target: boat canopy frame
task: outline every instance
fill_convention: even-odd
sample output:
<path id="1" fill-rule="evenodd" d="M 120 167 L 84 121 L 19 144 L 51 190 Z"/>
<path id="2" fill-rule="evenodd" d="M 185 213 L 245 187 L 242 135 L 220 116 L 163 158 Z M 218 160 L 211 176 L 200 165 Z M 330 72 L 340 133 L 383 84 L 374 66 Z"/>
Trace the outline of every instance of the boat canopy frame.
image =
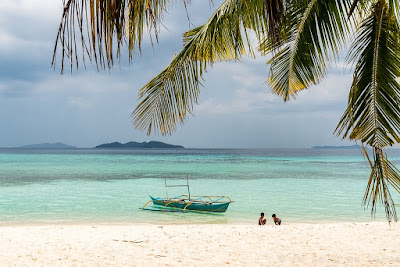
<path id="1" fill-rule="evenodd" d="M 187 187 L 188 195 L 187 194 L 189 201 L 191 200 L 191 196 L 189 184 L 189 179 L 187 174 L 186 180 L 186 184 L 178 184 L 168 185 L 166 176 L 165 179 L 165 187 L 167 200 L 169 198 L 168 195 L 168 187 Z"/>

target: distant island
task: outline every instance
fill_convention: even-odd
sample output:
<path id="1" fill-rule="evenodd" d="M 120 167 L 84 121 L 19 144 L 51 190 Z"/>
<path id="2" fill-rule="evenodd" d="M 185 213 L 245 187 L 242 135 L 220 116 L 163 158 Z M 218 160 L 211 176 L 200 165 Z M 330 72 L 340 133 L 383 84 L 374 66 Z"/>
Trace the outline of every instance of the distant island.
<path id="1" fill-rule="evenodd" d="M 350 146 L 313 146 L 312 149 L 357 149 L 361 147 L 357 145 L 352 145 Z"/>
<path id="2" fill-rule="evenodd" d="M 185 147 L 178 145 L 174 145 L 168 144 L 161 142 L 156 141 L 144 142 L 141 143 L 132 141 L 124 144 L 117 142 L 102 144 L 95 147 L 96 148 L 117 148 L 138 149 L 145 149 L 160 148 L 164 149 L 171 148 L 178 149 L 182 149 Z"/>
<path id="3" fill-rule="evenodd" d="M 13 148 L 19 148 L 40 149 L 71 149 L 76 148 L 75 146 L 71 146 L 64 144 L 60 142 L 56 142 L 58 143 L 48 143 L 34 144 L 15 147 Z"/>

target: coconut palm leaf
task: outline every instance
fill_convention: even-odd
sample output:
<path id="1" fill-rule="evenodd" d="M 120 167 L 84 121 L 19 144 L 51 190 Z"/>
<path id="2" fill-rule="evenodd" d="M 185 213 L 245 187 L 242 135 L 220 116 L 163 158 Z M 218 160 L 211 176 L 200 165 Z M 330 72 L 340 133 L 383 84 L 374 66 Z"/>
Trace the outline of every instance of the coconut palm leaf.
<path id="1" fill-rule="evenodd" d="M 145 29 L 152 33 L 157 39 L 160 22 L 165 9 L 172 0 L 142 0 L 140 1 L 132 0 L 63 0 L 64 5 L 64 9 L 57 36 L 54 51 L 52 64 L 55 68 L 57 55 L 58 45 L 61 45 L 61 71 L 63 73 L 65 57 L 69 58 L 70 67 L 72 72 L 73 64 L 78 68 L 79 62 L 78 58 L 80 54 L 85 63 L 85 55 L 99 67 L 103 68 L 112 66 L 114 62 L 114 52 L 119 58 L 122 44 L 127 39 L 130 60 L 133 56 L 136 48 L 140 49 L 140 45 L 144 35 L 143 33 Z M 77 40 L 81 42 L 82 52 L 78 51 L 77 44 Z"/>
<path id="2" fill-rule="evenodd" d="M 350 8 L 348 16 L 351 17 L 354 13 L 358 12 L 362 12 L 365 14 L 367 13 L 369 16 L 369 12 L 371 7 L 376 1 L 377 0 L 353 0 L 352 4 Z"/>
<path id="3" fill-rule="evenodd" d="M 393 14 L 394 16 L 397 20 L 397 24 L 400 25 L 400 2 L 397 0 L 388 0 L 389 8 L 389 13 Z"/>
<path id="4" fill-rule="evenodd" d="M 291 1 L 279 0 L 265 0 L 266 17 L 268 28 L 268 39 L 274 44 L 279 44 L 282 38 L 283 38 L 282 34 L 284 33 L 282 30 L 285 23 L 286 16 L 285 15 L 285 11 L 288 7 Z"/>
<path id="5" fill-rule="evenodd" d="M 395 205 L 390 193 L 389 186 L 392 186 L 396 191 L 400 193 L 400 179 L 399 170 L 387 159 L 387 155 L 380 149 L 374 149 L 373 154 L 373 162 L 371 162 L 367 152 L 364 147 L 364 153 L 366 154 L 371 167 L 371 172 L 366 191 L 364 196 L 363 203 L 367 208 L 370 203 L 372 207 L 371 211 L 371 215 L 375 215 L 376 211 L 376 204 L 379 203 L 383 205 L 385 209 L 386 215 L 389 221 L 397 221 L 398 219 L 396 212 Z"/>
<path id="6" fill-rule="evenodd" d="M 352 15 L 356 8 L 360 1 L 361 2 L 360 0 L 354 0 L 350 8 L 348 15 L 350 17 Z"/>
<path id="7" fill-rule="evenodd" d="M 350 61 L 358 60 L 355 71 L 354 79 L 349 98 L 349 105 L 340 122 L 337 129 L 337 133 L 354 140 L 359 140 L 373 147 L 381 147 L 390 146 L 400 141 L 400 86 L 396 79 L 400 74 L 400 58 L 397 49 L 397 38 L 400 33 L 397 23 L 389 16 L 387 4 L 381 7 L 377 4 L 373 12 L 363 23 L 351 48 L 348 59 Z"/>
<path id="8" fill-rule="evenodd" d="M 400 33 L 397 21 L 393 16 L 387 3 L 377 2 L 373 7 L 371 13 L 363 22 L 350 50 L 348 58 L 350 62 L 357 61 L 354 78 L 349 97 L 348 107 L 342 117 L 336 130 L 337 134 L 354 140 L 358 140 L 374 149 L 374 162 L 371 166 L 371 173 L 369 185 L 364 200 L 372 202 L 372 209 L 375 210 L 376 201 L 380 198 L 384 204 L 388 219 L 397 218 L 387 185 L 392 185 L 398 191 L 400 183 L 400 177 L 399 172 L 393 164 L 389 162 L 382 152 L 382 148 L 400 142 L 400 86 L 396 79 L 400 74 L 400 55 L 398 51 L 398 38 Z"/>
<path id="9" fill-rule="evenodd" d="M 283 97 L 285 101 L 295 97 L 299 91 L 307 88 L 313 84 L 317 84 L 323 76 L 332 56 L 337 56 L 343 45 L 352 25 L 347 16 L 351 1 L 325 0 L 314 0 L 310 1 L 297 1 L 285 14 L 290 17 L 286 32 L 287 39 L 280 43 L 280 51 L 268 62 L 271 64 L 268 82 L 274 92 Z M 266 39 L 260 46 L 260 50 L 266 55 L 276 48 Z"/>
<path id="10" fill-rule="evenodd" d="M 232 60 L 239 60 L 244 53 L 252 54 L 252 48 L 247 36 L 246 28 L 252 28 L 259 35 L 263 35 L 266 27 L 264 0 L 253 1 L 233 0 L 226 0 L 205 24 L 186 33 L 184 37 L 184 46 L 181 52 L 175 56 L 170 65 L 141 89 L 138 96 L 143 99 L 132 114 L 135 126 L 140 130 L 147 130 L 148 134 L 159 131 L 162 135 L 171 134 L 176 128 L 178 122 L 182 124 L 187 116 L 191 111 L 198 98 L 199 92 L 200 80 L 209 65 L 219 61 Z"/>

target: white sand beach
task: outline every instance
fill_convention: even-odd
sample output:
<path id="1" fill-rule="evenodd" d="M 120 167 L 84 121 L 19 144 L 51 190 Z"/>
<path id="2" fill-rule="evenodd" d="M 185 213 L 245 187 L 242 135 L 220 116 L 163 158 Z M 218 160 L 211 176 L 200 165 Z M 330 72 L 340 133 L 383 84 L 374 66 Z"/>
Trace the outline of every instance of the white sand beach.
<path id="1" fill-rule="evenodd" d="M 144 225 L 105 225 L 101 224 L 81 225 L 4 226 L 0 227 L 0 266 L 185 266 L 217 266 L 222 265 L 245 266 L 269 266 L 276 264 L 287 266 L 383 266 L 400 266 L 400 224 L 375 223 L 299 224 L 277 226 L 269 225 L 264 226 L 252 225 Z"/>

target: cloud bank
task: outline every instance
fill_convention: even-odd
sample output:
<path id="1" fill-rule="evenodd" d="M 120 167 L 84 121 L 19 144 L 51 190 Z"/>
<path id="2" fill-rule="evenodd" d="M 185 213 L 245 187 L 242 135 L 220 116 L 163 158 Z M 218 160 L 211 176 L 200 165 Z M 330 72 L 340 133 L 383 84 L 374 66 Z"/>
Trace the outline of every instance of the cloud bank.
<path id="1" fill-rule="evenodd" d="M 193 147 L 205 148 L 284 147 L 307 147 L 315 145 L 345 145 L 332 134 L 346 105 L 348 92 L 351 82 L 351 75 L 341 71 L 341 63 L 329 73 L 321 84 L 299 94 L 297 100 L 284 103 L 281 98 L 273 93 L 265 82 L 268 75 L 267 58 L 257 55 L 256 59 L 245 58 L 240 62 L 225 62 L 213 65 L 205 75 L 198 104 L 184 125 L 171 136 L 148 136 L 135 130 L 132 124 L 130 114 L 138 103 L 137 96 L 138 90 L 167 66 L 173 56 L 182 46 L 182 33 L 191 27 L 204 23 L 221 1 L 215 1 L 214 7 L 202 1 L 193 2 L 189 8 L 190 24 L 187 19 L 185 8 L 178 2 L 169 9 L 164 21 L 166 28 L 161 29 L 160 42 L 153 47 L 149 39 L 145 41 L 141 55 L 136 57 L 130 66 L 125 58 L 112 69 L 98 72 L 93 65 L 59 75 L 59 63 L 54 71 L 50 66 L 55 39 L 62 10 L 62 1 L 48 0 L 2 0 L 0 5 L 0 121 L 2 128 L 0 135 L 0 147 L 5 147 L 44 142 L 62 142 L 80 147 L 92 147 L 100 143 L 115 141 L 126 142 L 131 140 L 140 141 L 158 140 Z"/>

